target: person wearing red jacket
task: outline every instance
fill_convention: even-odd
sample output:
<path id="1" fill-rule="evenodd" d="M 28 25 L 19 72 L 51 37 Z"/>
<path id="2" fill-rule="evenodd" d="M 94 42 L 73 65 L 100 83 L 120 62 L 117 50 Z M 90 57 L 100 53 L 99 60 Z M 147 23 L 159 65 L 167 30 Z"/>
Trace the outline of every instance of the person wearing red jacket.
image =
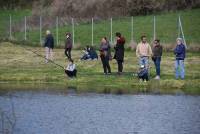
<path id="1" fill-rule="evenodd" d="M 116 59 L 118 66 L 118 72 L 119 76 L 123 71 L 123 67 L 124 57 L 124 50 L 125 38 L 121 36 L 121 33 L 117 32 L 116 35 L 116 43 L 115 48 L 114 46 L 115 52 L 114 59 Z"/>

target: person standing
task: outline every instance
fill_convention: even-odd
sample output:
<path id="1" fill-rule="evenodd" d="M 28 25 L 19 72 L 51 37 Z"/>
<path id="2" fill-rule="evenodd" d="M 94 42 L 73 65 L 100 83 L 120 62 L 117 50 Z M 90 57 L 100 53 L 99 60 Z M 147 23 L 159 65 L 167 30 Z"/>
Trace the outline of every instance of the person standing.
<path id="1" fill-rule="evenodd" d="M 140 66 L 143 65 L 147 68 L 149 68 L 149 57 L 153 56 L 152 55 L 152 51 L 151 47 L 147 41 L 147 40 L 146 36 L 141 36 L 141 42 L 137 45 L 136 52 L 136 56 L 137 56 L 139 60 L 139 64 Z"/>
<path id="2" fill-rule="evenodd" d="M 53 36 L 49 30 L 47 30 L 46 32 L 45 43 L 44 41 L 45 52 L 46 58 L 45 56 L 46 60 L 46 62 L 47 64 L 49 59 L 52 60 L 53 60 L 53 52 L 54 44 L 54 40 Z"/>
<path id="3" fill-rule="evenodd" d="M 153 54 L 152 59 L 155 65 L 156 69 L 156 75 L 155 79 L 159 80 L 160 78 L 160 67 L 162 52 L 163 48 L 161 44 L 160 46 L 160 40 L 156 39 L 154 40 L 153 49 Z"/>
<path id="4" fill-rule="evenodd" d="M 121 36 L 121 33 L 117 32 L 116 35 L 116 43 L 115 48 L 114 46 L 115 52 L 114 59 L 116 59 L 118 66 L 118 73 L 119 75 L 122 74 L 123 69 L 124 55 L 124 50 L 125 38 Z"/>
<path id="5" fill-rule="evenodd" d="M 102 38 L 100 46 L 100 56 L 103 66 L 104 74 L 111 74 L 111 69 L 109 64 L 109 60 L 111 55 L 110 46 L 109 42 L 105 36 L 104 38 Z"/>
<path id="6" fill-rule="evenodd" d="M 71 33 L 66 33 L 65 47 L 65 54 L 69 60 L 70 58 L 71 60 L 71 52 L 73 44 L 72 41 Z"/>
<path id="7" fill-rule="evenodd" d="M 184 66 L 185 52 L 186 54 L 185 48 L 185 44 L 184 46 L 182 38 L 177 38 L 176 42 L 177 40 L 176 48 L 174 49 L 174 53 L 176 57 L 175 64 L 175 78 L 178 79 L 179 79 L 179 77 L 182 79 L 186 78 L 185 77 L 185 70 Z"/>

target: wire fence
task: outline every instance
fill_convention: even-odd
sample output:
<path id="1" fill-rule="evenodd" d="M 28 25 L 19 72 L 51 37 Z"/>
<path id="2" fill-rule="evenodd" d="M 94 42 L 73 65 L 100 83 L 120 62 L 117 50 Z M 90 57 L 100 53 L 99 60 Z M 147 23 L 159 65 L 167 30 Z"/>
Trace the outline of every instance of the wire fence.
<path id="1" fill-rule="evenodd" d="M 151 16 L 143 17 L 139 18 L 131 17 L 111 18 L 106 20 L 97 20 L 91 17 L 91 22 L 82 23 L 71 17 L 71 22 L 64 22 L 63 18 L 55 17 L 47 21 L 46 18 L 41 16 L 35 17 L 33 18 L 29 16 L 22 16 L 24 17 L 14 16 L 10 15 L 4 19 L 0 20 L 0 32 L 1 30 L 0 37 L 2 39 L 7 39 L 19 41 L 27 41 L 38 44 L 42 45 L 45 36 L 45 32 L 47 29 L 51 31 L 55 39 L 56 45 L 60 46 L 64 45 L 65 35 L 66 32 L 71 32 L 73 39 L 73 44 L 80 46 L 91 45 L 93 46 L 99 44 L 101 38 L 106 36 L 110 40 L 111 44 L 115 44 L 115 35 L 114 37 L 115 32 L 121 32 L 126 39 L 128 43 L 135 42 L 139 42 L 140 36 L 145 34 L 149 39 L 149 41 L 153 41 L 154 39 L 159 38 L 162 42 L 167 44 L 175 42 L 177 37 L 183 37 L 186 44 L 185 37 L 183 32 L 183 28 L 180 16 L 172 17 L 170 21 L 165 21 L 168 19 L 158 16 Z M 162 23 L 165 22 L 165 24 Z"/>

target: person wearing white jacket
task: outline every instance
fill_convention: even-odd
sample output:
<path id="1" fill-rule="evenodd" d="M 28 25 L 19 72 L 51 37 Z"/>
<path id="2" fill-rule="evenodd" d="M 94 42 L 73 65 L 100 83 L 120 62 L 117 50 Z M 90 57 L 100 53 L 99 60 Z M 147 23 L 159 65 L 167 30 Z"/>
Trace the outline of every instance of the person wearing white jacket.
<path id="1" fill-rule="evenodd" d="M 65 69 L 65 74 L 66 72 L 67 76 L 71 78 L 76 77 L 77 72 L 76 67 L 76 66 L 71 58 L 69 61 L 70 63 L 66 66 L 68 67 L 63 68 Z"/>

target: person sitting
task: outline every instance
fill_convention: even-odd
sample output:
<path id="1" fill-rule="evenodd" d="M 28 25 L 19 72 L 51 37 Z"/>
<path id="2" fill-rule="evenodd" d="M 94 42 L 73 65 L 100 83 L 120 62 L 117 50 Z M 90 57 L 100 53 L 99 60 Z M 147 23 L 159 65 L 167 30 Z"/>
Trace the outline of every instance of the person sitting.
<path id="1" fill-rule="evenodd" d="M 81 58 L 81 60 L 86 60 L 90 59 L 89 50 L 90 52 L 90 47 L 88 46 L 87 45 L 83 51 L 84 54 L 83 55 Z"/>
<path id="2" fill-rule="evenodd" d="M 72 59 L 69 59 L 69 63 L 65 69 L 64 67 L 65 71 L 66 75 L 67 73 L 67 76 L 71 78 L 76 77 L 77 72 L 76 67 Z"/>
<path id="3" fill-rule="evenodd" d="M 144 82 L 148 81 L 148 69 L 143 65 L 141 65 L 139 70 L 138 73 L 138 78 L 141 80 L 139 81 L 144 81 Z"/>
<path id="4" fill-rule="evenodd" d="M 89 50 L 89 55 L 91 60 L 98 60 L 98 56 L 97 53 L 93 47 L 91 46 Z"/>

